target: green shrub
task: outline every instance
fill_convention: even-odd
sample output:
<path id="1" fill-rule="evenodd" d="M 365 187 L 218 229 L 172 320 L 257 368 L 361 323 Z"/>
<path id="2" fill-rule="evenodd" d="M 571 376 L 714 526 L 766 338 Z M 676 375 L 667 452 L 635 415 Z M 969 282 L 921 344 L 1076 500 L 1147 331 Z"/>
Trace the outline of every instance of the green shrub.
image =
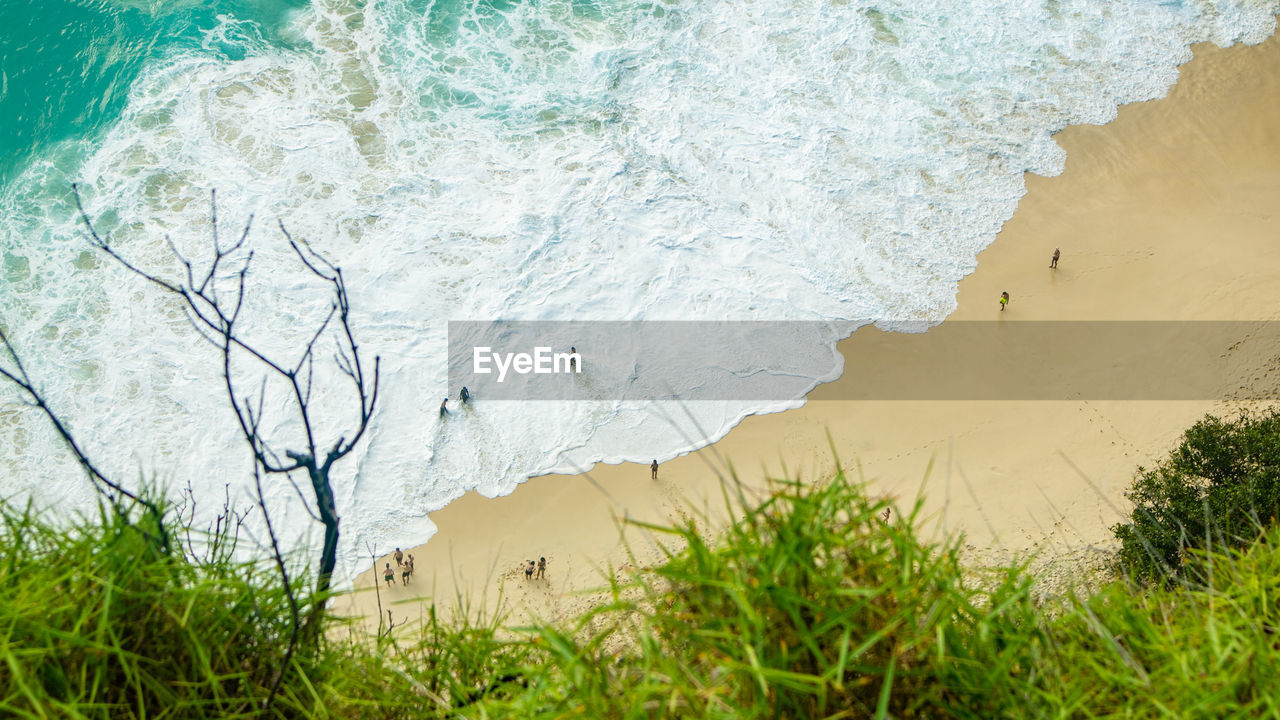
<path id="1" fill-rule="evenodd" d="M 1121 544 L 1119 558 L 1123 567 L 1142 580 L 1153 580 L 1185 576 L 1189 549 L 1218 546 L 1241 547 L 1251 543 L 1280 512 L 1280 412 L 1273 409 L 1261 415 L 1241 414 L 1236 420 L 1222 420 L 1210 414 L 1186 431 L 1179 446 L 1153 470 L 1139 469 L 1139 476 L 1126 496 L 1134 505 L 1130 520 L 1112 527 Z"/>

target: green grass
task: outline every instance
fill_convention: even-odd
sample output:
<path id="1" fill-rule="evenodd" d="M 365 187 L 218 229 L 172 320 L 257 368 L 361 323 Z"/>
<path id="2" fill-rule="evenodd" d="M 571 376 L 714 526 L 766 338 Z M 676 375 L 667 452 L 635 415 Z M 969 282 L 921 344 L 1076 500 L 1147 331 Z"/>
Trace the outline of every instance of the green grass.
<path id="1" fill-rule="evenodd" d="M 167 550 L 148 514 L 104 510 L 97 519 L 60 529 L 26 511 L 1 508 L 0 527 L 5 556 L 0 571 L 0 717 L 253 717 L 253 699 L 269 681 L 283 654 L 289 626 L 282 612 L 283 592 L 272 589 L 272 581 L 253 565 L 237 565 L 216 550 L 203 562 L 192 561 L 179 549 Z"/>
<path id="2" fill-rule="evenodd" d="M 294 717 L 317 718 L 873 718 L 1280 717 L 1275 678 L 1280 676 L 1280 532 L 1272 528 L 1249 547 L 1195 551 L 1187 559 L 1204 583 L 1148 588 L 1127 579 L 1106 582 L 1092 595 L 1043 608 L 1034 598 L 1033 579 L 1024 566 L 997 569 L 981 579 L 961 567 L 958 538 L 934 545 L 917 537 L 911 512 L 881 521 L 884 507 L 842 474 L 816 487 L 781 481 L 766 501 L 739 506 L 744 518 L 709 543 L 691 522 L 648 530 L 676 541 L 667 560 L 608 587 L 608 601 L 562 627 L 505 628 L 502 619 L 462 612 L 446 623 L 432 610 L 418 626 L 383 637 L 362 637 L 332 617 L 320 645 L 300 648 L 287 667 L 282 664 L 292 621 L 284 591 L 270 567 L 235 563 L 225 548 L 211 559 L 161 548 L 142 515 L 114 511 L 67 528 L 13 509 L 0 512 L 0 717 L 131 718 Z M 284 681 L 269 710 L 261 707 L 282 668 Z"/>
<path id="3" fill-rule="evenodd" d="M 1025 675 L 1034 652 L 1035 629 L 1010 635 L 1007 629 L 1033 619 L 1027 578 L 1010 572 L 983 593 L 965 586 L 956 543 L 935 547 L 916 540 L 910 517 L 887 524 L 879 519 L 884 505 L 872 503 L 842 475 L 818 488 L 781 482 L 770 499 L 753 508 L 712 547 L 695 530 L 693 522 L 678 528 L 650 528 L 677 536 L 685 549 L 639 580 L 639 592 L 615 591 L 615 604 L 596 613 L 606 616 L 605 630 L 579 644 L 543 628 L 538 633 L 554 657 L 543 685 L 569 684 L 545 710 L 597 717 L 896 717 L 937 714 L 943 708 L 965 708 L 966 717 L 989 717 L 1022 704 L 1019 683 L 1004 680 Z M 607 646 L 610 633 L 624 636 L 621 652 L 611 657 L 594 649 Z"/>

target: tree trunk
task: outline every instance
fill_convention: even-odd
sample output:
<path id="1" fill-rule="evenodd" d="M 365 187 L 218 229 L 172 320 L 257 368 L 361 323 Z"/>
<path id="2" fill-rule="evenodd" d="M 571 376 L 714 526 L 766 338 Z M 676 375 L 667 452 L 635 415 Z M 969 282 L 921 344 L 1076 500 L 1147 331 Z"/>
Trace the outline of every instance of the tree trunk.
<path id="1" fill-rule="evenodd" d="M 336 504 L 327 471 L 317 468 L 313 464 L 308 470 L 317 502 L 318 513 L 325 530 L 324 540 L 317 580 L 316 596 L 309 624 L 315 627 L 319 627 L 318 618 L 323 612 L 327 602 L 327 596 L 331 583 L 331 577 L 336 565 L 336 555 L 339 536 L 339 518 L 336 511 Z"/>

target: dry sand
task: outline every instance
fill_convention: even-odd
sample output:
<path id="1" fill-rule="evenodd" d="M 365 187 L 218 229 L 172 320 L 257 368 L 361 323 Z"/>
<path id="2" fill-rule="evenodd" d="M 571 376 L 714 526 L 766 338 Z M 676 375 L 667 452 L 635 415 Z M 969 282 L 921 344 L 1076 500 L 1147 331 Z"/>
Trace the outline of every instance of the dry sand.
<path id="1" fill-rule="evenodd" d="M 512 619 L 563 616 L 588 604 L 607 573 L 632 562 L 622 544 L 619 517 L 664 522 L 678 517 L 682 503 L 717 507 L 727 458 L 748 485 L 786 473 L 815 481 L 835 469 L 832 446 L 846 468 L 869 479 L 872 494 L 886 494 L 909 506 L 924 481 L 927 529 L 964 532 L 975 554 L 988 561 L 1035 552 L 1042 561 L 1077 560 L 1111 544 L 1110 526 L 1119 520 L 1124 491 L 1139 464 L 1150 464 L 1168 451 L 1186 427 L 1207 412 L 1232 412 L 1244 397 L 1273 393 L 1280 378 L 1280 351 L 1268 326 L 1257 322 L 1209 351 L 1228 371 L 1213 399 L 1162 401 L 1092 398 L 1080 400 L 853 400 L 856 378 L 886 375 L 908 358 L 920 358 L 919 337 L 863 329 L 839 346 L 848 361 L 843 379 L 817 389 L 801 409 L 747 419 L 714 446 L 663 464 L 656 482 L 645 465 L 598 466 L 587 476 L 546 476 L 532 479 L 504 498 L 490 499 L 471 493 L 431 516 L 440 531 L 427 545 L 411 549 L 418 571 L 410 587 L 384 588 L 375 599 L 370 572 L 357 578 L 357 592 L 342 604 L 348 611 L 376 618 L 379 598 L 398 622 L 419 617 L 424 599 L 450 605 L 460 593 L 512 613 Z M 973 320 L 1002 322 L 1085 320 L 1274 320 L 1280 305 L 1280 225 L 1274 220 L 1280 189 L 1280 41 L 1275 36 L 1260 46 L 1225 49 L 1200 44 L 1166 99 L 1125 106 L 1108 126 L 1072 126 L 1056 137 L 1069 154 L 1065 172 L 1056 178 L 1027 175 L 1028 192 L 993 244 L 980 255 L 978 269 L 959 284 L 958 308 L 946 323 Z M 1116 356 L 1117 367 L 1143 362 L 1155 377 L 1187 362 L 1176 350 L 1154 360 Z M 1078 372 L 1051 349 L 1029 348 L 1018 363 Z M 642 564 L 658 556 L 648 534 L 631 528 L 627 538 Z M 522 563 L 543 556 L 548 560 L 548 578 L 526 583 Z M 935 353 L 924 372 L 946 378 L 950 364 Z M 1013 297 L 1006 313 L 999 312 L 998 297 L 1006 289 Z M 1058 270 L 1047 268 L 1055 246 L 1063 252 Z"/>

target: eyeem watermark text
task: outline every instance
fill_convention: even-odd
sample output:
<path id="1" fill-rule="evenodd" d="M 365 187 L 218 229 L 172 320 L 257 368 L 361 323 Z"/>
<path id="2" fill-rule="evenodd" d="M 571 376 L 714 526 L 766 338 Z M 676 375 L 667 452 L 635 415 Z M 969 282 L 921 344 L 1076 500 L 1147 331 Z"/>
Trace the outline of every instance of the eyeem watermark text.
<path id="1" fill-rule="evenodd" d="M 553 353 L 550 347 L 535 346 L 533 353 L 509 353 L 493 352 L 491 347 L 485 346 L 473 348 L 473 372 L 477 374 L 491 374 L 495 366 L 497 370 L 497 382 L 503 382 L 509 370 L 521 375 L 534 374 L 565 374 L 582 372 L 582 360 L 577 352 L 565 352 Z"/>
<path id="2" fill-rule="evenodd" d="M 788 401 L 808 395 L 811 400 L 1144 400 L 1275 400 L 1280 397 L 1280 380 L 1254 371 L 1253 357 L 1280 357 L 1280 321 L 953 321 L 887 330 L 865 326 L 836 352 L 835 343 L 853 332 L 856 322 L 786 321 L 449 321 L 449 388 L 455 398 L 465 385 L 470 395 L 490 400 L 611 402 Z M 576 353 L 592 359 L 589 373 L 562 351 L 558 363 L 550 348 Z M 841 383 L 814 386 L 843 374 Z"/>

